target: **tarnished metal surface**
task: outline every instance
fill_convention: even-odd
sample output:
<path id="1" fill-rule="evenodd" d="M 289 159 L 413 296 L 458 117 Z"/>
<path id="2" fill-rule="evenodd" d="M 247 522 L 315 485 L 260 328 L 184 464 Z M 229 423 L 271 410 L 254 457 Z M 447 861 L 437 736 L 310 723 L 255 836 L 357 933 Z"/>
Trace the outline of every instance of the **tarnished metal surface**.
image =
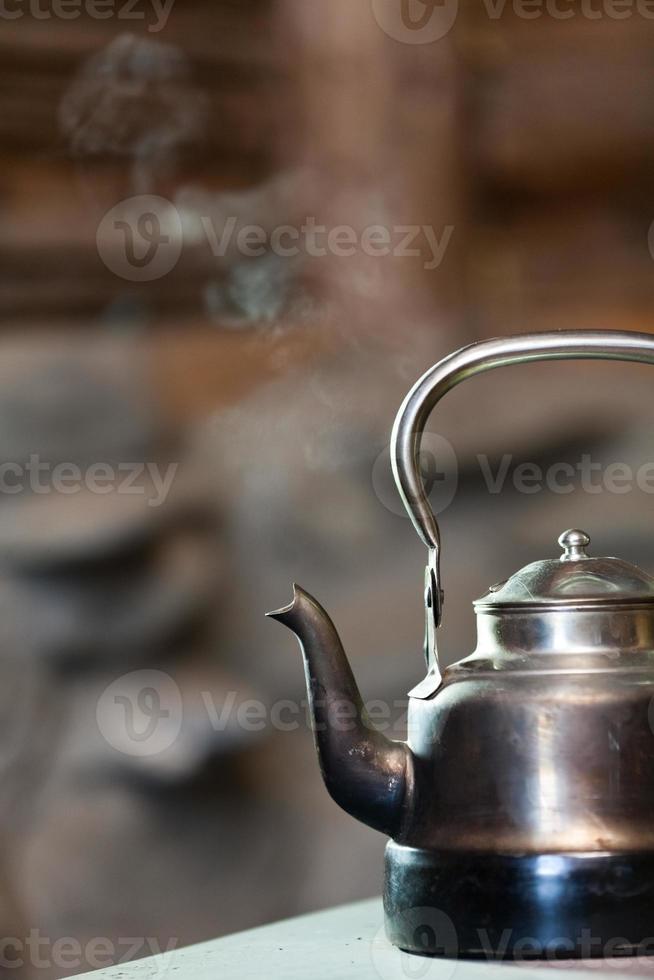
<path id="1" fill-rule="evenodd" d="M 532 360 L 585 357 L 654 362 L 654 339 L 644 334 L 574 333 L 494 340 L 456 353 L 428 372 L 406 400 L 395 425 L 393 464 L 398 485 L 415 525 L 429 549 L 426 600 L 430 672 L 410 697 L 407 745 L 392 742 L 372 729 L 335 628 L 318 602 L 296 586 L 294 603 L 272 615 L 297 634 L 304 654 L 321 768 L 330 793 L 349 813 L 394 837 L 386 856 L 386 907 L 388 935 L 404 949 L 437 955 L 452 952 L 414 913 L 437 913 L 453 924 L 459 955 L 479 955 L 478 929 L 497 939 L 511 929 L 513 940 L 492 955 L 510 955 L 525 928 L 545 944 L 563 937 L 568 955 L 585 956 L 582 932 L 589 928 L 600 942 L 589 955 L 604 955 L 605 945 L 621 936 L 618 952 L 654 951 L 646 933 L 654 857 L 654 579 L 621 559 L 588 557 L 589 535 L 573 528 L 559 537 L 563 555 L 529 565 L 477 602 L 478 644 L 475 653 L 440 673 L 434 641 L 443 606 L 439 575 L 439 531 L 420 481 L 416 457 L 428 413 L 443 394 L 466 377 L 498 366 Z"/>
<path id="2" fill-rule="evenodd" d="M 293 602 L 285 608 L 268 614 L 296 633 L 303 650 L 309 699 L 322 774 L 331 796 L 346 810 L 358 819 L 380 831 L 394 836 L 400 829 L 404 804 L 410 784 L 410 754 L 406 745 L 386 739 L 370 722 L 336 629 L 320 604 L 296 585 Z"/>
<path id="3" fill-rule="evenodd" d="M 537 361 L 583 359 L 631 361 L 654 364 L 654 338 L 647 334 L 609 331 L 561 331 L 493 339 L 474 344 L 455 352 L 430 369 L 411 389 L 398 413 L 393 430 L 391 450 L 391 463 L 400 495 L 420 537 L 429 550 L 428 568 L 434 575 L 434 592 L 425 594 L 427 612 L 438 628 L 442 614 L 443 592 L 440 571 L 440 534 L 436 518 L 431 509 L 419 470 L 418 459 L 424 427 L 435 406 L 449 391 L 468 378 L 500 367 Z M 430 659 L 437 661 L 436 645 L 429 648 Z M 435 642 L 432 631 L 428 630 L 426 643 Z"/>

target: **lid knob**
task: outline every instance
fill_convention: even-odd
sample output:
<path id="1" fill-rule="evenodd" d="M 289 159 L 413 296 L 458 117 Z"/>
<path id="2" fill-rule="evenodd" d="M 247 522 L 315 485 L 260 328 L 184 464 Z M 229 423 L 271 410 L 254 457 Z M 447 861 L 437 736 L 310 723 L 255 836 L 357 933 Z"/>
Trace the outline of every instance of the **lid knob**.
<path id="1" fill-rule="evenodd" d="M 564 549 L 564 553 L 560 559 L 562 562 L 584 560 L 589 558 L 585 550 L 590 543 L 590 538 L 584 531 L 577 529 L 571 529 L 564 532 L 558 539 L 558 544 Z"/>

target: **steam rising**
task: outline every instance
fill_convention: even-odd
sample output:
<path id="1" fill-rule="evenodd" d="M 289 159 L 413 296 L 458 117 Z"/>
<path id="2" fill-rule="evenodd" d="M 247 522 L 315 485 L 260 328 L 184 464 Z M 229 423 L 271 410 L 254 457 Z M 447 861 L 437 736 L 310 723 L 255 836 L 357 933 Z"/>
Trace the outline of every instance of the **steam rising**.
<path id="1" fill-rule="evenodd" d="M 323 171 L 309 167 L 297 167 L 280 172 L 260 184 L 240 190 L 212 191 L 193 183 L 179 187 L 174 202 L 182 223 L 185 244 L 206 255 L 210 252 L 215 273 L 206 287 L 205 301 L 209 314 L 223 325 L 228 321 L 237 326 L 258 323 L 279 325 L 282 318 L 288 323 L 308 325 L 329 321 L 338 329 L 343 308 L 377 299 L 388 280 L 384 278 L 379 262 L 360 253 L 353 259 L 338 261 L 331 256 L 313 257 L 299 246 L 297 254 L 282 256 L 268 246 L 260 257 L 245 257 L 239 249 L 237 231 L 251 225 L 269 236 L 277 229 L 290 226 L 298 234 L 308 219 L 324 225 L 324 201 L 329 200 L 329 227 L 340 223 L 362 228 L 372 224 L 389 222 L 385 192 L 380 189 L 364 194 L 348 191 Z M 343 342 L 349 346 L 356 341 L 342 314 Z"/>
<path id="2" fill-rule="evenodd" d="M 149 191 L 148 179 L 164 166 L 170 166 L 179 147 L 194 140 L 202 132 L 206 106 L 204 96 L 191 83 L 188 62 L 183 53 L 174 46 L 125 33 L 86 61 L 62 100 L 59 112 L 60 123 L 74 154 L 80 156 L 102 155 L 123 157 L 133 161 L 133 189 L 136 193 Z"/>

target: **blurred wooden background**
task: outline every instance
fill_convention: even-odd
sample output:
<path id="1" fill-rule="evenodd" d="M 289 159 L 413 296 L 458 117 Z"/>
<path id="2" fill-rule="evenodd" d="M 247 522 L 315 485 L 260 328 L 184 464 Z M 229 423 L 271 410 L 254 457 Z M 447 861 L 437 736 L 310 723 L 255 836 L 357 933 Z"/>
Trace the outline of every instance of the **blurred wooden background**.
<path id="1" fill-rule="evenodd" d="M 372 476 L 404 392 L 431 363 L 457 347 L 494 334 L 561 328 L 654 329 L 654 264 L 647 238 L 654 215 L 654 22 L 638 17 L 588 19 L 574 0 L 571 19 L 523 19 L 508 2 L 497 20 L 477 0 L 461 0 L 453 30 L 433 44 L 403 44 L 383 33 L 367 0 L 176 0 L 160 33 L 137 21 L 24 17 L 2 22 L 0 33 L 0 314 L 3 336 L 40 352 L 53 339 L 76 355 L 116 339 L 125 365 L 140 362 L 138 393 L 153 398 L 170 428 L 183 429 L 210 485 L 190 531 L 167 509 L 155 533 L 120 562 L 35 575 L 40 600 L 27 573 L 5 574 L 12 652 L 22 654 L 24 637 L 45 610 L 68 610 L 71 635 L 80 623 L 103 651 L 110 624 L 132 611 L 123 582 L 133 562 L 134 594 L 161 596 L 145 608 L 142 620 L 168 602 L 168 537 L 189 537 L 203 629 L 151 662 L 174 672 L 184 690 L 303 699 L 303 673 L 289 639 L 261 616 L 284 600 L 292 578 L 317 593 L 341 629 L 365 697 L 400 698 L 420 677 L 422 547 Z M 268 731 L 260 743 L 232 746 L 191 717 L 197 755 L 165 786 L 165 770 L 142 771 L 101 743 L 93 715 L 98 694 L 127 663 L 99 658 L 55 681 L 39 666 L 36 687 L 49 705 L 33 726 L 47 735 L 50 709 L 65 738 L 51 738 L 49 779 L 25 762 L 28 821 L 13 820 L 18 845 L 6 848 L 28 917 L 54 936 L 149 934 L 186 942 L 378 891 L 383 841 L 337 810 L 322 787 L 309 731 Z M 592 450 L 599 460 L 641 462 L 654 454 L 648 417 L 650 374 L 635 367 L 560 365 L 482 379 L 447 401 L 434 425 L 453 444 L 458 464 L 458 493 L 443 517 L 447 608 L 443 647 L 446 663 L 468 654 L 475 639 L 470 600 L 526 562 L 556 553 L 557 534 L 575 524 L 601 536 L 596 551 L 650 564 L 648 496 L 489 494 L 476 464 L 478 452 L 547 464 Z M 202 234 L 202 217 L 221 223 L 229 216 L 270 229 L 312 218 L 327 226 L 415 225 L 454 229 L 440 266 L 425 269 L 425 255 L 375 259 L 368 256 L 245 260 L 233 249 L 217 259 Z M 131 282 L 108 270 L 97 251 L 96 234 L 105 214 L 126 197 L 160 194 L 184 216 L 184 248 L 175 269 L 153 282 Z M 14 397 L 31 398 L 29 371 Z"/>
<path id="2" fill-rule="evenodd" d="M 134 190 L 134 165 L 139 153 L 147 174 L 148 191 L 172 198 L 184 186 L 215 194 L 244 192 L 281 172 L 304 166 L 317 170 L 308 204 L 327 221 L 334 210 L 333 180 L 341 192 L 366 185 L 393 196 L 388 211 L 397 221 L 455 225 L 454 235 L 441 268 L 429 272 L 407 259 L 394 271 L 393 317 L 409 320 L 414 308 L 446 316 L 463 337 L 578 324 L 649 328 L 654 282 L 647 238 L 652 215 L 654 84 L 650 53 L 653 25 L 635 15 L 626 20 L 573 18 L 524 20 L 507 7 L 500 20 L 490 20 L 484 5 L 462 1 L 454 30 L 434 45 L 407 45 L 391 40 L 377 27 L 368 4 L 329 3 L 324 9 L 291 0 L 206 3 L 179 0 L 162 32 L 149 34 L 146 24 L 81 17 L 74 21 L 22 19 L 4 22 L 0 41 L 0 313 L 7 328 L 57 324 L 120 330 L 173 329 L 205 336 L 207 349 L 222 343 L 220 318 L 207 309 L 206 288 L 215 272 L 206 249 L 186 249 L 175 271 L 151 284 L 122 282 L 103 265 L 94 242 L 103 213 Z M 155 70 L 141 57 L 104 82 L 87 63 L 128 31 L 149 48 Z M 235 345 L 248 350 L 249 337 L 226 337 L 227 360 Z M 184 70 L 167 69 L 167 45 L 178 53 Z M 325 331 L 323 317 L 297 325 Z M 207 382 L 207 403 L 215 399 L 215 386 Z M 331 285 L 338 317 L 339 283 Z M 197 384 L 189 397 L 201 408 Z M 144 151 L 143 131 L 151 134 L 150 148 Z M 191 343 L 203 362 L 202 341 Z M 119 117 L 119 139 L 110 128 Z M 276 317 L 288 324 L 287 308 Z"/>

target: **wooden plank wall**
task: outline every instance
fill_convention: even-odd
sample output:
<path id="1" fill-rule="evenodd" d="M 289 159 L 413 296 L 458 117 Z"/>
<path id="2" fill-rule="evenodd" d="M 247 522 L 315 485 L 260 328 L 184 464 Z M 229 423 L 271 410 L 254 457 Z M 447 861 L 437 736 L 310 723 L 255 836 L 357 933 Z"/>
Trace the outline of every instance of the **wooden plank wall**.
<path id="1" fill-rule="evenodd" d="M 654 286 L 647 236 L 654 213 L 654 68 L 650 57 L 654 23 L 635 16 L 628 19 L 521 19 L 507 6 L 500 20 L 489 18 L 486 4 L 464 0 L 452 34 L 432 45 L 414 46 L 391 40 L 377 27 L 368 4 L 259 0 L 244 2 L 186 0 L 175 5 L 165 31 L 151 35 L 143 25 L 106 20 L 38 21 L 28 17 L 3 23 L 0 38 L 0 316 L 6 325 L 118 323 L 122 320 L 175 327 L 201 323 L 208 313 L 203 298 L 208 272 L 205 259 L 186 253 L 173 273 L 154 283 L 127 287 L 104 268 L 93 243 L 100 216 L 134 187 L 134 134 L 176 110 L 181 131 L 174 150 L 150 161 L 149 191 L 171 196 L 189 182 L 214 191 L 250 188 L 280 172 L 308 164 L 331 176 L 320 208 L 329 214 L 334 183 L 361 198 L 394 177 L 400 189 L 393 213 L 400 221 L 455 225 L 455 237 L 443 267 L 426 273 L 418 265 L 396 264 L 390 272 L 398 316 L 417 299 L 424 310 L 446 308 L 467 337 L 548 325 L 608 324 L 649 327 Z M 143 83 L 141 97 L 98 89 L 98 96 L 76 96 L 81 68 L 127 29 L 151 45 L 175 47 L 188 68 L 165 85 Z M 123 142 L 86 140 L 71 128 L 71 106 L 81 128 L 104 98 L 111 101 Z M 329 275 L 326 287 L 339 291 L 343 284 Z"/>

